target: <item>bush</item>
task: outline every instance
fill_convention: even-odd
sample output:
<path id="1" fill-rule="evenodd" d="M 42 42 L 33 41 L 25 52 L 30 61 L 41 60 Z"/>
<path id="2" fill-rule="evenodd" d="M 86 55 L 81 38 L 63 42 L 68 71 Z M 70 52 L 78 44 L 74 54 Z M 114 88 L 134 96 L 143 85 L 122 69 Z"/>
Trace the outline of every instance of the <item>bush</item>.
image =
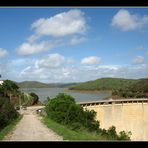
<path id="1" fill-rule="evenodd" d="M 108 137 L 110 137 L 110 139 L 117 139 L 118 136 L 116 132 L 116 127 L 115 126 L 111 126 L 107 131 L 107 132 Z"/>
<path id="2" fill-rule="evenodd" d="M 61 122 L 64 123 L 67 121 L 65 120 L 67 117 L 67 112 L 69 109 L 70 105 L 74 104 L 75 102 L 74 98 L 70 96 L 63 93 L 59 93 L 56 97 L 50 100 L 47 104 L 45 109 L 48 116 L 54 120 L 61 123 Z"/>
<path id="3" fill-rule="evenodd" d="M 76 104 L 74 98 L 69 95 L 62 93 L 61 93 L 49 101 L 46 106 L 45 109 L 46 112 L 48 117 L 54 120 L 59 123 L 66 125 L 70 128 L 74 130 L 77 130 L 84 129 L 91 132 L 95 132 L 104 136 L 108 138 L 109 139 L 114 139 L 112 140 L 119 139 L 124 139 L 124 140 L 128 139 L 128 135 L 124 132 L 121 132 L 119 136 L 117 135 L 115 126 L 110 127 L 108 130 L 102 129 L 101 130 L 99 121 L 95 121 L 96 113 L 94 110 L 88 111 L 90 110 L 85 110 L 84 112 L 83 108 L 80 105 Z"/>
<path id="4" fill-rule="evenodd" d="M 18 114 L 14 108 L 11 104 L 9 100 L 9 98 L 4 97 L 0 97 L 0 130 L 7 125 L 12 121 L 18 117 Z"/>
<path id="5" fill-rule="evenodd" d="M 84 111 L 82 107 L 80 105 L 76 104 L 74 99 L 72 96 L 62 93 L 61 93 L 54 98 L 50 100 L 47 104 L 45 109 L 47 113 L 48 117 L 49 117 L 54 120 L 60 123 L 65 124 L 69 126 L 73 129 L 80 129 L 81 127 L 85 128 L 90 131 L 94 131 L 98 129 L 100 125 L 98 121 L 95 121 L 96 112 L 94 111 L 87 111 L 89 110 Z"/>
<path id="6" fill-rule="evenodd" d="M 32 105 L 34 105 L 38 103 L 39 99 L 38 95 L 32 92 L 30 94 L 31 97 L 32 95 L 33 99 Z"/>
<path id="7" fill-rule="evenodd" d="M 66 123 L 68 124 L 72 124 L 70 123 L 76 122 L 76 123 L 81 121 L 84 119 L 82 118 L 84 114 L 83 109 L 80 105 L 75 104 L 71 104 L 69 107 L 68 111 L 67 109 L 66 118 Z"/>
<path id="8" fill-rule="evenodd" d="M 119 134 L 118 138 L 116 139 L 121 140 L 130 140 L 130 137 L 132 133 L 130 132 L 126 133 L 125 131 L 121 131 Z"/>
<path id="9" fill-rule="evenodd" d="M 10 80 L 5 80 L 3 84 L 4 85 L 0 85 L 0 92 L 3 96 L 8 97 L 11 95 L 9 94 L 17 94 L 19 92 L 19 88 L 16 84 L 16 83 Z"/>
<path id="10" fill-rule="evenodd" d="M 82 124 L 78 122 L 75 122 L 70 124 L 70 129 L 75 130 L 80 130 L 82 128 Z"/>

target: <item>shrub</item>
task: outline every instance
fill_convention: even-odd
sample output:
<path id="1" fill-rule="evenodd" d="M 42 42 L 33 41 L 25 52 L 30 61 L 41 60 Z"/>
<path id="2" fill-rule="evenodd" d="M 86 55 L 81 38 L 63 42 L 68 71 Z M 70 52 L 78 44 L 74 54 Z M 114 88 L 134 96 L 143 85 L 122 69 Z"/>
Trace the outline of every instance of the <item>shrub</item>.
<path id="1" fill-rule="evenodd" d="M 8 98 L 2 97 L 0 97 L 0 129 L 1 129 L 7 125 L 12 121 L 18 117 L 18 114 L 14 108 L 11 104 Z"/>
<path id="2" fill-rule="evenodd" d="M 78 129 L 81 127 L 83 127 L 89 130 L 89 131 L 93 131 L 98 129 L 99 127 L 99 122 L 97 121 L 95 121 L 96 112 L 94 111 L 87 111 L 89 110 L 84 111 L 82 107 L 80 105 L 76 104 L 74 98 L 66 94 L 62 93 L 61 93 L 54 98 L 50 100 L 46 106 L 45 110 L 46 110 L 48 117 L 49 117 L 54 120 L 60 123 L 65 124 L 72 127 L 74 129 Z"/>
<path id="3" fill-rule="evenodd" d="M 48 117 L 54 120 L 59 123 L 66 125 L 70 128 L 74 130 L 77 130 L 84 129 L 91 132 L 95 132 L 102 135 L 108 139 L 113 139 L 111 140 L 120 139 L 125 140 L 129 138 L 129 135 L 123 131 L 124 132 L 120 132 L 120 135 L 117 135 L 115 126 L 110 127 L 108 130 L 102 129 L 100 127 L 100 122 L 95 120 L 96 114 L 97 113 L 93 110 L 89 111 L 90 110 L 83 110 L 83 109 L 80 105 L 76 104 L 74 98 L 69 95 L 62 93 L 60 93 L 54 98 L 49 101 L 46 106 L 45 109 L 46 112 Z"/>
<path id="4" fill-rule="evenodd" d="M 31 97 L 32 95 L 33 99 L 32 105 L 34 105 L 38 103 L 39 99 L 38 95 L 32 92 L 30 94 Z"/>
<path id="5" fill-rule="evenodd" d="M 130 137 L 132 133 L 130 132 L 126 133 L 125 131 L 121 131 L 119 134 L 118 138 L 116 139 L 121 140 L 130 140 Z"/>
<path id="6" fill-rule="evenodd" d="M 75 122 L 70 124 L 70 129 L 75 130 L 79 130 L 83 127 L 81 123 L 79 122 Z"/>
<path id="7" fill-rule="evenodd" d="M 112 139 L 117 139 L 118 136 L 116 132 L 116 127 L 114 126 L 113 126 L 109 127 L 109 129 L 107 131 L 108 138 L 109 137 Z"/>
<path id="8" fill-rule="evenodd" d="M 56 97 L 50 100 L 47 104 L 45 109 L 48 116 L 54 120 L 58 122 L 62 122 L 62 123 L 66 122 L 65 119 L 68 116 L 66 115 L 70 105 L 75 103 L 75 102 L 74 98 L 70 96 L 63 93 L 59 93 Z"/>

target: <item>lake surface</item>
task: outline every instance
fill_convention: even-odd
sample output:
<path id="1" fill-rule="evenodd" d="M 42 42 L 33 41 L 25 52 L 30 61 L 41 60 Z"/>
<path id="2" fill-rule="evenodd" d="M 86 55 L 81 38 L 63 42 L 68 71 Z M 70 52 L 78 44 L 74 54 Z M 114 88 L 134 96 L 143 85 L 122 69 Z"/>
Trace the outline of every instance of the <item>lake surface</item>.
<path id="1" fill-rule="evenodd" d="M 88 93 L 74 92 L 67 91 L 67 88 L 22 88 L 22 90 L 21 88 L 22 92 L 26 92 L 28 93 L 32 92 L 36 93 L 39 97 L 41 99 L 38 99 L 42 102 L 47 99 L 47 95 L 48 96 L 51 98 L 55 97 L 58 93 L 63 93 L 63 92 L 72 96 L 75 98 L 76 102 L 80 102 L 93 101 L 98 101 L 110 96 L 111 96 L 111 93 L 109 92 L 105 92 L 93 93 L 95 94 L 91 93 Z"/>

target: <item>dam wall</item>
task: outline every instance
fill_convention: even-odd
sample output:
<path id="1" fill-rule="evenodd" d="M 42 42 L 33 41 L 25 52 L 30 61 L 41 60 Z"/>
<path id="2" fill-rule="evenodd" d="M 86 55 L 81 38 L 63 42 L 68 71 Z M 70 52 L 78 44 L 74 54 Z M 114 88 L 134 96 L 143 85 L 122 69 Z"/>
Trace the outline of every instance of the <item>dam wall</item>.
<path id="1" fill-rule="evenodd" d="M 91 102 L 80 103 L 80 105 L 85 109 L 97 111 L 96 120 L 100 121 L 100 127 L 103 128 L 107 129 L 113 125 L 115 126 L 118 133 L 123 130 L 127 132 L 130 131 L 132 132 L 131 139 L 131 140 L 142 141 L 148 141 L 148 99 L 126 99 L 122 100 L 110 100 Z"/>

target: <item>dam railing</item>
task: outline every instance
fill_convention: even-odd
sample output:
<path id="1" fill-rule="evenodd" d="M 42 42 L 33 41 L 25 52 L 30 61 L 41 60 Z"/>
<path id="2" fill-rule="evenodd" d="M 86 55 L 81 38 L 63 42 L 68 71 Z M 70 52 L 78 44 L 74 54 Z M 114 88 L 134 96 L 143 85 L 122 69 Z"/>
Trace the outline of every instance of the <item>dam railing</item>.
<path id="1" fill-rule="evenodd" d="M 77 103 L 79 104 L 83 107 L 88 106 L 103 105 L 107 105 L 118 104 L 122 104 L 137 103 L 147 103 L 148 105 L 148 98 L 128 98 L 126 99 L 120 99 L 116 100 L 118 99 L 114 100 L 112 99 L 105 100 L 95 101 L 81 102 Z"/>

